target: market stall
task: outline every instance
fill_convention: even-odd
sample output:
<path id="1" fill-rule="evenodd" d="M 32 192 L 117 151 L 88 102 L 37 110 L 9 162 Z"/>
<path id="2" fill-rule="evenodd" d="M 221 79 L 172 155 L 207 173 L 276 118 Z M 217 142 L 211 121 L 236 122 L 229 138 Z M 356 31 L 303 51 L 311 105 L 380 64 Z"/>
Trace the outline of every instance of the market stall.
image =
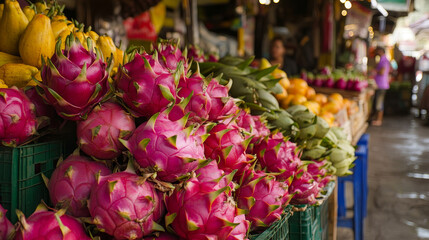
<path id="1" fill-rule="evenodd" d="M 16 0 L 5 0 L 0 17 L 0 34 L 0 52 L 0 155 L 0 239 L 225 239 L 328 239 L 335 223 L 335 204 L 327 200 L 335 196 L 335 178 L 350 175 L 356 157 L 353 142 L 364 130 L 366 87 L 361 87 L 356 97 L 345 96 L 347 92 L 335 91 L 330 93 L 321 88 L 312 88 L 307 79 L 288 78 L 283 71 L 263 60 L 255 67 L 254 57 L 243 58 L 205 53 L 196 44 L 182 47 L 178 39 L 157 39 L 150 48 L 118 46 L 109 35 L 100 35 L 90 27 L 63 15 L 64 6 L 54 2 L 33 4 L 22 8 Z M 364 115 L 354 119 L 358 112 Z"/>

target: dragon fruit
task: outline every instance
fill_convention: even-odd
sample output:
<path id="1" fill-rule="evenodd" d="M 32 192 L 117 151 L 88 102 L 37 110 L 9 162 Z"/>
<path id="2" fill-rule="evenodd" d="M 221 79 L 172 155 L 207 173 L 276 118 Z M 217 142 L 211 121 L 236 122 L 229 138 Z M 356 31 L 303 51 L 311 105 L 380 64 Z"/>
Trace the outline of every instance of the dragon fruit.
<path id="1" fill-rule="evenodd" d="M 91 111 L 92 107 L 99 102 L 100 102 L 109 90 L 107 67 L 97 49 L 97 54 L 92 51 L 87 51 L 72 34 L 67 37 L 65 50 L 61 51 L 61 40 L 58 40 L 56 47 L 56 53 L 44 65 L 41 74 L 43 81 L 38 84 L 43 88 L 43 95 L 46 101 L 55 108 L 60 117 L 70 120 L 81 120 L 86 118 L 87 113 Z"/>
<path id="2" fill-rule="evenodd" d="M 157 172 L 157 178 L 163 181 L 170 182 L 174 182 L 182 179 L 198 168 L 199 164 L 204 162 L 204 147 L 202 143 L 201 137 L 191 133 L 193 127 L 185 128 L 187 116 L 175 121 L 170 120 L 168 111 L 161 112 L 163 113 L 158 113 L 151 117 L 149 121 L 144 123 L 138 127 L 128 141 L 120 140 L 130 151 L 144 172 Z"/>
<path id="3" fill-rule="evenodd" d="M 187 66 L 186 60 L 178 46 L 179 46 L 179 44 L 178 40 L 171 39 L 173 40 L 160 40 L 157 47 L 159 61 L 163 67 L 170 70 L 171 71 L 175 71 L 178 67 L 181 61 L 184 65 L 186 70 Z"/>
<path id="4" fill-rule="evenodd" d="M 238 207 L 247 211 L 245 218 L 251 222 L 251 229 L 257 231 L 261 230 L 269 226 L 274 222 L 280 219 L 284 208 L 288 203 L 290 199 L 290 196 L 288 192 L 288 185 L 284 182 L 277 181 L 275 176 L 261 171 L 254 171 L 253 169 L 249 169 L 243 176 L 240 185 L 236 193 Z"/>
<path id="5" fill-rule="evenodd" d="M 312 175 L 314 180 L 318 183 L 318 188 L 323 188 L 332 180 L 330 175 L 328 175 L 328 171 L 327 167 L 328 167 L 330 163 L 325 159 L 326 160 L 318 161 L 310 161 L 312 162 L 307 165 L 307 171 Z"/>
<path id="6" fill-rule="evenodd" d="M 183 76 L 180 80 L 179 85 L 179 89 L 178 95 L 180 98 L 185 99 L 191 96 L 188 103 L 186 104 L 185 113 L 187 112 L 191 113 L 189 117 L 191 122 L 203 122 L 209 118 L 209 113 L 211 109 L 211 99 L 209 95 L 206 90 L 207 86 L 204 80 L 198 71 L 189 78 Z"/>
<path id="7" fill-rule="evenodd" d="M 88 203 L 89 210 L 94 222 L 101 231 L 103 231 L 119 240 L 124 239 L 139 239 L 146 235 L 150 234 L 154 231 L 161 231 L 165 230 L 155 222 L 161 219 L 164 209 L 161 196 L 151 183 L 127 169 L 127 171 L 99 177 L 98 184 L 93 187 L 91 191 L 90 199 Z"/>
<path id="8" fill-rule="evenodd" d="M 85 230 L 81 223 L 73 217 L 64 214 L 63 210 L 56 212 L 48 211 L 44 205 L 39 205 L 35 212 L 31 216 L 26 219 L 23 213 L 19 211 L 17 211 L 20 223 L 19 227 L 17 230 L 15 240 L 61 240 L 65 239 L 70 240 L 91 240 L 91 238 L 86 235 Z"/>
<path id="9" fill-rule="evenodd" d="M 15 230 L 13 224 L 6 218 L 6 214 L 7 210 L 5 210 L 0 204 L 0 240 L 6 240 L 11 239 L 14 234 Z"/>
<path id="10" fill-rule="evenodd" d="M 98 159 L 106 160 L 113 159 L 121 155 L 121 151 L 126 148 L 119 142 L 119 138 L 124 139 L 128 139 L 136 128 L 135 126 L 134 119 L 117 104 L 112 102 L 108 102 L 95 107 L 86 120 L 77 123 L 77 138 L 80 149 L 88 155 Z"/>
<path id="11" fill-rule="evenodd" d="M 204 53 L 202 49 L 195 45 L 189 45 L 188 48 L 188 53 L 187 55 L 188 59 L 192 59 L 193 61 L 200 62 L 205 62 L 205 58 Z"/>
<path id="12" fill-rule="evenodd" d="M 54 108 L 46 103 L 43 99 L 38 93 L 36 89 L 37 88 L 32 86 L 25 89 L 25 93 L 26 95 L 29 99 L 35 106 L 35 110 L 36 116 L 37 118 L 42 119 L 42 123 L 38 126 L 39 129 L 48 126 L 49 124 L 54 125 L 56 125 L 53 123 L 59 123 L 58 121 L 54 121 L 58 118 Z"/>
<path id="13" fill-rule="evenodd" d="M 135 115 L 139 117 L 150 116 L 165 109 L 170 103 L 175 101 L 176 95 L 176 84 L 174 76 L 161 68 L 160 67 L 155 53 L 150 59 L 150 55 L 136 53 L 133 60 L 122 67 L 121 66 L 117 76 L 117 87 L 119 92 L 118 95 L 132 112 Z"/>
<path id="14" fill-rule="evenodd" d="M 213 52 L 209 53 L 207 61 L 210 62 L 218 62 L 219 60 L 219 54 L 216 52 Z"/>
<path id="15" fill-rule="evenodd" d="M 47 185 L 49 192 L 52 204 L 59 208 L 63 208 L 67 210 L 69 214 L 75 217 L 88 217 L 90 216 L 87 204 L 92 186 L 96 183 L 96 175 L 107 175 L 111 173 L 109 169 L 103 164 L 92 161 L 85 157 L 73 154 L 60 163 L 53 173 Z"/>
<path id="16" fill-rule="evenodd" d="M 290 193 L 294 194 L 290 204 L 307 204 L 311 205 L 316 204 L 316 198 L 319 194 L 320 190 L 318 182 L 314 180 L 312 175 L 304 169 L 301 169 L 299 173 L 295 177 L 292 182 L 290 186 Z"/>
<path id="17" fill-rule="evenodd" d="M 253 138 L 252 137 L 251 143 L 259 142 L 262 139 L 270 135 L 270 131 L 266 125 L 265 121 L 260 117 L 262 116 L 253 116 L 248 112 L 245 110 L 241 110 L 236 118 L 237 125 L 242 128 L 246 130 Z"/>
<path id="18" fill-rule="evenodd" d="M 239 111 L 239 109 L 235 102 L 233 98 L 229 97 L 228 92 L 228 87 L 219 84 L 216 80 L 212 80 L 208 85 L 207 92 L 211 99 L 211 108 L 209 114 L 209 120 L 213 121 L 222 119 L 227 117 Z"/>
<path id="19" fill-rule="evenodd" d="M 234 223 L 239 223 L 231 232 L 227 239 L 225 240 L 249 240 L 246 237 L 250 227 L 250 223 L 247 219 L 246 221 L 246 216 L 243 214 L 239 215 L 237 215 L 234 220 Z"/>
<path id="20" fill-rule="evenodd" d="M 197 178 L 200 182 L 206 183 L 212 186 L 214 190 L 217 190 L 225 187 L 228 186 L 232 189 L 235 189 L 236 186 L 234 182 L 230 179 L 234 176 L 235 172 L 231 173 L 227 173 L 221 169 L 220 170 L 216 161 L 212 161 L 205 166 L 200 168 L 195 171 Z"/>
<path id="21" fill-rule="evenodd" d="M 227 172 L 231 172 L 236 169 L 240 173 L 248 163 L 248 159 L 246 154 L 246 150 L 251 138 L 245 138 L 244 134 L 240 130 L 240 128 L 235 125 L 231 124 L 228 125 L 221 123 L 212 128 L 209 136 L 204 143 L 204 150 L 206 158 L 212 159 L 219 162 L 219 168 L 220 168 Z"/>
<path id="22" fill-rule="evenodd" d="M 0 140 L 3 145 L 8 146 L 15 146 L 23 143 L 36 133 L 37 122 L 35 112 L 35 107 L 23 92 L 15 87 L 10 88 L 0 88 Z"/>
<path id="23" fill-rule="evenodd" d="M 267 137 L 254 147 L 253 153 L 257 155 L 259 161 L 262 167 L 267 169 L 267 171 L 274 173 L 279 173 L 276 178 L 279 180 L 290 180 L 295 174 L 301 164 L 301 161 L 296 152 L 296 144 L 289 141 L 285 140 L 283 134 L 279 133 L 276 133 L 268 137 Z"/>
<path id="24" fill-rule="evenodd" d="M 176 236 L 168 233 L 159 233 L 159 236 L 147 237 L 143 238 L 143 240 L 179 240 L 179 237 Z"/>
<path id="25" fill-rule="evenodd" d="M 167 214 L 165 218 L 167 228 L 171 229 L 178 235 L 183 238 L 196 240 L 213 239 L 226 240 L 238 223 L 234 222 L 237 215 L 234 201 L 228 195 L 225 191 L 229 191 L 229 187 L 225 187 L 217 190 L 214 189 L 212 185 L 205 182 L 201 182 L 196 178 L 192 178 L 185 182 L 182 188 L 176 188 L 172 195 L 165 199 L 167 210 Z"/>

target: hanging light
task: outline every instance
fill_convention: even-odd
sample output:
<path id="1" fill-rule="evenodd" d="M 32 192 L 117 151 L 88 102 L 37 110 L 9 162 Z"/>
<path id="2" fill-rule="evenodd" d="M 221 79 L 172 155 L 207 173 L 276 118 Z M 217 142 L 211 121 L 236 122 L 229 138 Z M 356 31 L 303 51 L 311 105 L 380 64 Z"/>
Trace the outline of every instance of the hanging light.
<path id="1" fill-rule="evenodd" d="M 265 0 L 265 5 L 267 5 L 271 4 L 271 0 Z"/>
<path id="2" fill-rule="evenodd" d="M 340 2 L 344 4 L 346 0 L 340 0 Z"/>
<path id="3" fill-rule="evenodd" d="M 264 5 L 266 1 L 264 0 L 259 0 L 259 3 L 263 5 Z"/>
<path id="4" fill-rule="evenodd" d="M 352 7 L 352 3 L 348 0 L 344 3 L 346 9 L 350 9 Z"/>
<path id="5" fill-rule="evenodd" d="M 280 0 L 273 0 L 274 3 L 279 3 Z"/>
<path id="6" fill-rule="evenodd" d="M 342 10 L 342 13 L 341 11 L 342 16 L 346 16 L 347 15 L 347 11 L 346 10 Z"/>

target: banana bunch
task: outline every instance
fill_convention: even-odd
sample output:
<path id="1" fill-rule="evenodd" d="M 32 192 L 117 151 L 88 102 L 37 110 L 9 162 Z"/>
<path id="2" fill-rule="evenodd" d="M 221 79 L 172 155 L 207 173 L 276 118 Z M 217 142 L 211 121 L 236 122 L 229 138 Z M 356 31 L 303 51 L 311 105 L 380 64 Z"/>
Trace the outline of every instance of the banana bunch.
<path id="1" fill-rule="evenodd" d="M 353 173 L 349 169 L 353 166 L 352 164 L 355 159 L 355 149 L 347 139 L 347 135 L 341 128 L 335 127 L 330 128 L 328 123 L 323 119 L 310 112 L 305 106 L 300 105 L 296 105 L 287 109 L 287 111 L 295 122 L 294 122 L 293 126 L 297 126 L 299 130 L 296 135 L 292 135 L 291 140 L 298 143 L 298 145 L 302 147 L 302 152 L 301 159 L 306 160 L 313 160 L 326 159 L 331 162 L 330 170 L 338 176 L 345 176 Z"/>

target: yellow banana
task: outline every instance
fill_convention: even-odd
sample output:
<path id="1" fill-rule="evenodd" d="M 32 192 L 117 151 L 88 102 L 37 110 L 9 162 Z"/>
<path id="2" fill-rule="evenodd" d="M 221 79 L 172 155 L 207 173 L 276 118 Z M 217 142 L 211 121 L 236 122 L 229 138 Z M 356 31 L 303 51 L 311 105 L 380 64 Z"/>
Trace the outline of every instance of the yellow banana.
<path id="1" fill-rule="evenodd" d="M 42 66 L 42 62 L 41 57 L 45 58 L 52 57 L 55 50 L 55 39 L 54 34 L 52 30 L 50 19 L 45 15 L 41 14 L 36 14 L 22 35 L 19 44 L 19 51 L 24 63 L 40 68 Z"/>
<path id="2" fill-rule="evenodd" d="M 32 66 L 24 64 L 16 63 L 8 63 L 0 67 L 0 79 L 4 79 L 2 80 L 9 86 L 15 86 L 19 88 L 25 87 L 32 79 L 32 77 L 36 75 L 39 71 L 38 69 Z"/>
<path id="3" fill-rule="evenodd" d="M 27 18 L 21 9 L 19 3 L 15 0 L 5 0 L 5 6 L 2 18 L 0 22 L 0 51 L 15 55 L 19 55 L 19 50 L 18 48 L 19 44 L 19 40 L 21 36 L 26 28 L 28 24 L 28 20 Z"/>

